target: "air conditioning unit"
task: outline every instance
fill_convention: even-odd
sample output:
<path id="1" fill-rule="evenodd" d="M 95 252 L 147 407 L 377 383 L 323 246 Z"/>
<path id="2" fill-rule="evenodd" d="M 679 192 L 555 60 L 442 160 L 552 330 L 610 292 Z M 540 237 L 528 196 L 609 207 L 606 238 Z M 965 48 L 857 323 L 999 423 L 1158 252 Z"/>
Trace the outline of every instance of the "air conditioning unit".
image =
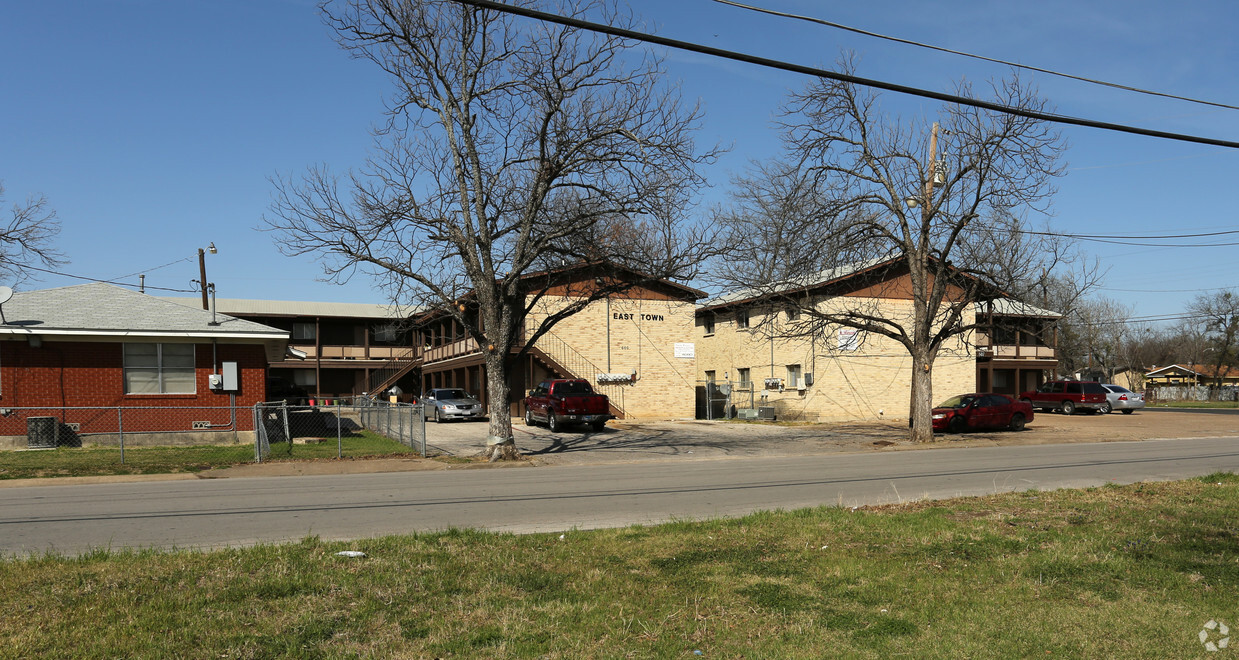
<path id="1" fill-rule="evenodd" d="M 775 407 L 759 407 L 757 410 L 757 418 L 759 419 L 772 421 L 776 419 L 775 411 Z"/>
<path id="2" fill-rule="evenodd" d="M 740 408 L 736 410 L 736 419 L 758 419 L 759 409 L 751 408 Z"/>

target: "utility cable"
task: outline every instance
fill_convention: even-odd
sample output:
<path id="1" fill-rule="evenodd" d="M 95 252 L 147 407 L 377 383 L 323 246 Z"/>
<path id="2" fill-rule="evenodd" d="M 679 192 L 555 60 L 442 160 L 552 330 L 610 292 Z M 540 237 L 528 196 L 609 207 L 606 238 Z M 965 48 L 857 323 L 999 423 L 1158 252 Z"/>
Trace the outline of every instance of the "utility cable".
<path id="1" fill-rule="evenodd" d="M 1175 95 L 1085 77 L 979 55 L 869 31 L 809 16 L 793 14 L 740 3 L 732 0 L 712 0 L 715 2 L 765 14 L 811 22 L 863 35 L 937 51 L 1004 65 L 1079 81 L 1138 93 L 1239 111 L 1239 106 Z"/>
<path id="2" fill-rule="evenodd" d="M 20 269 L 25 270 L 32 270 L 54 275 L 93 282 L 100 283 L 104 283 L 133 288 L 137 288 L 140 285 L 112 280 L 107 280 L 76 275 L 61 272 L 32 266 L 21 266 Z M 148 289 L 180 293 L 198 293 L 199 289 L 192 289 L 188 290 L 146 285 L 143 288 Z"/>
<path id="3" fill-rule="evenodd" d="M 818 77 L 966 106 L 974 107 L 1031 119 L 1165 139 L 1239 149 L 1239 142 L 1142 128 L 1008 106 L 998 103 L 949 94 L 836 72 L 737 52 L 582 20 L 527 8 L 503 4 L 489 0 L 452 0 L 460 4 L 506 13 L 631 40 L 654 44 L 800 74 Z"/>

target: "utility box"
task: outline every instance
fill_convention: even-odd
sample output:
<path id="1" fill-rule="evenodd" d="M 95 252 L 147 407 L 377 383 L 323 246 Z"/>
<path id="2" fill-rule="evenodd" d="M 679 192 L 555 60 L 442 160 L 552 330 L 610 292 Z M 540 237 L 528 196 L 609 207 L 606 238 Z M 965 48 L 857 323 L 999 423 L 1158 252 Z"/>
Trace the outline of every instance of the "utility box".
<path id="1" fill-rule="evenodd" d="M 59 420 L 55 417 L 28 417 L 27 422 L 27 447 L 32 449 L 55 448 L 59 445 L 58 439 Z"/>
<path id="2" fill-rule="evenodd" d="M 222 388 L 224 391 L 233 392 L 239 391 L 239 376 L 238 363 L 234 361 L 227 361 L 222 363 Z"/>

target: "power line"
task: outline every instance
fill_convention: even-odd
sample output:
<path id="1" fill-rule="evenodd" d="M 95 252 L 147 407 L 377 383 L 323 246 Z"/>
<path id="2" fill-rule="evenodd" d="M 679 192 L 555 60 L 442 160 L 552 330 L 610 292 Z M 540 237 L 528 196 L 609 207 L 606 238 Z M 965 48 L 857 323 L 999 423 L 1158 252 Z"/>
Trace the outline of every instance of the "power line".
<path id="1" fill-rule="evenodd" d="M 1167 290 L 1153 289 L 1127 289 L 1107 287 L 1097 287 L 1099 290 L 1121 292 L 1144 293 L 1201 293 L 1205 292 L 1225 290 L 1235 288 L 1233 287 L 1221 287 L 1190 289 Z"/>
<path id="2" fill-rule="evenodd" d="M 139 285 L 111 280 L 107 280 L 70 274 L 57 271 L 30 266 L 22 266 L 22 269 L 27 269 L 69 278 L 77 279 L 99 283 L 104 283 L 134 288 L 140 287 Z M 195 289 L 188 290 L 146 285 L 142 287 L 148 289 L 181 293 L 196 293 L 199 291 Z"/>
<path id="3" fill-rule="evenodd" d="M 184 262 L 191 261 L 193 257 L 187 257 L 152 268 L 142 270 L 115 278 L 117 280 L 162 269 L 172 265 L 178 264 Z"/>
<path id="4" fill-rule="evenodd" d="M 458 3 L 629 39 L 781 70 L 972 107 L 1038 120 L 1165 139 L 1239 149 L 1239 142 L 1149 129 L 1006 106 L 1001 104 L 892 83 L 726 50 L 563 16 L 522 7 L 502 4 L 488 0 L 452 0 Z"/>
<path id="5" fill-rule="evenodd" d="M 744 4 L 730 0 L 712 0 L 715 2 L 748 10 L 782 17 L 811 22 L 863 35 L 961 56 L 1023 69 L 1117 89 L 1227 109 L 1239 110 L 1239 106 L 1175 95 L 1060 72 L 955 50 L 929 44 L 873 32 L 809 16 L 793 14 Z"/>

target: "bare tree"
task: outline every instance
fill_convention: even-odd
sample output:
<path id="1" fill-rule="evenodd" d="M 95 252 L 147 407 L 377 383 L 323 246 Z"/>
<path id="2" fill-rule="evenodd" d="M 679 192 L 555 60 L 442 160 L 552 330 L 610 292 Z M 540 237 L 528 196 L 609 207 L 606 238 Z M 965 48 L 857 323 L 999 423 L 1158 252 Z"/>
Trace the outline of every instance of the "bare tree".
<path id="1" fill-rule="evenodd" d="M 1026 218 L 1047 209 L 1064 144 L 1045 122 L 968 107 L 950 106 L 941 109 L 940 126 L 917 121 L 906 124 L 880 113 L 876 96 L 841 81 L 818 80 L 790 98 L 781 121 L 786 158 L 762 165 L 738 181 L 735 205 L 719 216 L 736 251 L 719 272 L 722 285 L 791 298 L 802 307 L 801 319 L 784 333 L 823 337 L 842 325 L 889 338 L 903 345 L 911 356 L 911 439 L 920 442 L 932 440 L 932 369 L 939 352 L 967 350 L 962 338 L 978 327 L 971 312 L 974 302 L 1000 295 L 1002 287 L 1035 281 L 1052 267 L 1063 243 L 1048 231 L 1037 233 Z M 859 264 L 890 264 L 895 276 L 906 276 L 912 305 L 904 312 L 873 298 L 838 295 L 825 300 L 786 296 L 797 285 L 820 281 L 821 273 L 866 272 Z M 1043 110 L 1046 104 L 1016 79 L 992 86 L 993 99 L 1009 107 Z M 959 93 L 971 96 L 971 88 L 964 84 Z M 885 269 L 876 276 L 892 277 L 892 270 Z"/>
<path id="2" fill-rule="evenodd" d="M 28 268 L 37 264 L 47 268 L 62 265 L 67 262 L 61 254 L 52 247 L 52 242 L 60 232 L 60 225 L 55 213 L 43 195 L 30 195 L 23 204 L 14 203 L 5 219 L 6 223 L 0 230 L 0 276 L 12 282 L 20 282 L 37 277 Z M 0 182 L 0 205 L 5 201 L 5 187 Z"/>
<path id="3" fill-rule="evenodd" d="M 1234 290 L 1223 290 L 1215 292 L 1198 294 L 1186 307 L 1186 312 L 1201 329 L 1208 341 L 1208 346 L 1212 353 L 1210 362 L 1215 369 L 1214 375 L 1218 380 L 1218 385 L 1222 384 L 1223 368 L 1232 365 L 1235 360 L 1235 353 L 1239 339 L 1239 293 Z"/>
<path id="4" fill-rule="evenodd" d="M 378 277 L 395 301 L 433 307 L 456 318 L 484 351 L 490 402 L 490 458 L 514 458 L 507 373 L 515 350 L 522 352 L 559 321 L 626 284 L 610 281 L 548 316 L 522 338 L 526 318 L 552 280 L 530 275 L 558 265 L 615 258 L 654 277 L 691 278 L 703 252 L 705 230 L 678 220 L 703 181 L 696 169 L 717 155 L 697 148 L 692 138 L 700 118 L 698 108 L 685 106 L 674 87 L 664 86 L 661 63 L 619 39 L 521 19 L 444 0 L 352 0 L 321 5 L 325 20 L 351 55 L 377 64 L 394 84 L 385 124 L 376 134 L 374 153 L 367 166 L 342 180 L 319 167 L 298 180 L 276 179 L 276 200 L 266 221 L 286 255 L 318 255 L 330 277 L 343 281 L 359 270 Z M 603 13 L 611 24 L 631 25 L 634 19 L 601 0 L 560 8 L 567 14 Z"/>
<path id="5" fill-rule="evenodd" d="M 1132 308 L 1105 297 L 1097 297 L 1083 300 L 1073 306 L 1069 313 L 1060 321 L 1060 341 L 1058 353 L 1060 363 L 1067 371 L 1078 372 L 1102 373 L 1107 381 L 1112 380 L 1124 354 L 1124 347 L 1131 339 L 1130 329 L 1127 324 L 1133 313 Z"/>

